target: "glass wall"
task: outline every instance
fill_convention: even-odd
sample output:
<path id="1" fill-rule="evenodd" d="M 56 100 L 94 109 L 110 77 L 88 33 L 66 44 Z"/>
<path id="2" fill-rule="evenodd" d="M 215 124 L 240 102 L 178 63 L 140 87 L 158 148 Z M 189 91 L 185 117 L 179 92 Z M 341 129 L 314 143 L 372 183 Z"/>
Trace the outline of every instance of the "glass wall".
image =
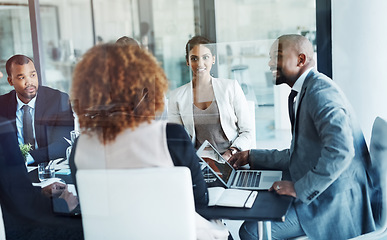
<path id="1" fill-rule="evenodd" d="M 125 36 L 133 38 L 140 42 L 140 37 L 138 9 L 138 5 L 136 0 L 112 0 L 108 1 L 100 0 L 93 0 L 94 18 L 95 36 L 98 43 L 107 42 L 115 42 L 119 37 Z"/>
<path id="2" fill-rule="evenodd" d="M 211 31 L 216 32 L 217 50 L 217 77 L 238 80 L 246 96 L 255 110 L 255 130 L 258 146 L 265 147 L 273 141 L 278 147 L 278 141 L 289 142 L 290 134 L 290 127 L 287 114 L 286 97 L 289 90 L 286 86 L 273 86 L 267 64 L 269 48 L 273 40 L 283 33 L 298 33 L 306 35 L 314 44 L 316 29 L 315 1 L 307 0 L 272 1 L 238 0 L 215 0 L 215 11 L 202 9 L 198 0 L 74 0 L 40 0 L 40 20 L 43 52 L 42 63 L 45 79 L 42 84 L 68 92 L 71 86 L 71 77 L 75 65 L 80 58 L 90 47 L 101 42 L 114 42 L 121 36 L 132 37 L 155 55 L 164 69 L 169 80 L 171 91 L 190 80 L 190 73 L 185 60 L 185 44 L 193 36 L 200 33 L 203 26 L 215 26 Z M 21 53 L 29 56 L 33 55 L 28 5 L 28 1 L 8 1 L 0 0 L 0 70 L 5 74 L 4 63 L 12 54 Z M 0 93 L 2 94 L 12 89 L 3 77 L 0 86 Z M 208 19 L 200 19 L 200 11 L 206 11 L 206 16 L 214 16 L 215 25 L 210 24 Z"/>
<path id="3" fill-rule="evenodd" d="M 72 72 L 77 61 L 89 48 L 93 46 L 93 37 L 91 11 L 91 5 L 89 0 L 64 0 L 60 1 L 52 0 L 40 0 L 40 15 L 43 53 L 44 61 L 45 81 L 43 84 L 60 90 L 65 92 L 69 92 L 71 85 Z"/>
<path id="4" fill-rule="evenodd" d="M 315 46 L 316 26 L 315 2 L 308 0 L 270 1 L 238 0 L 217 0 L 215 3 L 216 35 L 218 46 L 218 73 L 219 77 L 235 79 L 240 83 L 248 100 L 254 102 L 255 108 L 255 115 L 256 137 L 258 147 L 276 147 L 281 146 L 286 147 L 290 141 L 290 126 L 287 113 L 287 96 L 290 89 L 286 86 L 273 86 L 272 77 L 268 65 L 268 55 L 271 44 L 278 37 L 283 34 L 297 33 L 308 37 Z M 270 143 L 275 140 L 275 144 Z"/>
<path id="5" fill-rule="evenodd" d="M 185 54 L 185 47 L 186 43 L 194 34 L 194 5 L 193 0 L 158 0 L 153 2 L 153 6 L 152 10 L 154 22 L 154 32 L 155 46 L 154 51 L 155 55 L 162 65 L 170 82 L 170 89 L 173 89 L 186 83 L 189 81 L 189 69 L 186 65 Z"/>
<path id="6" fill-rule="evenodd" d="M 0 81 L 0 94 L 6 93 L 13 89 L 7 82 L 7 76 L 5 66 L 6 61 L 14 54 L 22 54 L 33 57 L 31 33 L 29 13 L 28 0 L 22 1 L 0 1 L 0 70 L 4 76 Z"/>

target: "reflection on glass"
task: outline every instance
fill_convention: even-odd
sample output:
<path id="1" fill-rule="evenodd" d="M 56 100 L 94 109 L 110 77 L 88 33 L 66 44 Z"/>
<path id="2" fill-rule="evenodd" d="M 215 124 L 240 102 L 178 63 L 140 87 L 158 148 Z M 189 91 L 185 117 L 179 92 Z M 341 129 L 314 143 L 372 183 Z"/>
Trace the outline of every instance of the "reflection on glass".
<path id="1" fill-rule="evenodd" d="M 226 162 L 219 153 L 218 153 L 211 147 L 206 147 L 200 154 L 200 156 L 222 180 L 226 183 L 227 183 L 230 176 L 231 176 L 232 168 Z M 211 176 L 212 172 L 208 169 L 205 168 L 205 171 L 203 172 L 205 179 L 209 176 Z"/>
<path id="2" fill-rule="evenodd" d="M 40 11 L 44 58 L 44 68 L 46 81 L 44 84 L 68 93 L 71 85 L 71 80 L 74 67 L 76 63 L 80 58 L 93 44 L 90 1 L 86 0 L 77 0 L 76 2 L 68 0 L 57 1 L 55 0 L 40 0 Z"/>
<path id="3" fill-rule="evenodd" d="M 268 65 L 268 55 L 271 42 L 282 34 L 295 33 L 304 35 L 315 45 L 316 26 L 315 1 L 305 0 L 273 1 L 237 0 L 215 0 L 215 8 L 219 71 L 219 77 L 237 79 L 242 87 L 247 99 L 255 103 L 255 114 L 257 146 L 265 146 L 268 140 L 278 141 L 274 144 L 277 148 L 279 144 L 288 144 L 287 139 L 290 139 L 290 126 L 287 113 L 281 105 L 287 102 L 279 99 L 281 88 L 277 86 L 273 87 Z"/>
<path id="4" fill-rule="evenodd" d="M 0 3 L 0 70 L 4 75 L 0 82 L 0 94 L 4 94 L 12 90 L 14 88 L 9 85 L 6 79 L 7 77 L 5 66 L 6 61 L 12 56 L 17 53 L 21 53 L 30 56 L 32 59 L 33 55 L 31 33 L 29 14 L 28 4 L 28 0 L 18 1 L 14 1 L 10 0 L 12 1 L 7 1 L 7 4 Z"/>

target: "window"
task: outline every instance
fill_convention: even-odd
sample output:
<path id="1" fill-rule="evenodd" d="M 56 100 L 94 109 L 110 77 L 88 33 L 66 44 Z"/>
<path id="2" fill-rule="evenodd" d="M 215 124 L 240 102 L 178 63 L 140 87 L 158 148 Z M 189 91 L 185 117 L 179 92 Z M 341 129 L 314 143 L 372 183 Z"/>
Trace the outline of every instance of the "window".
<path id="1" fill-rule="evenodd" d="M 33 57 L 31 33 L 29 13 L 28 2 L 27 0 L 23 1 L 7 1 L 7 3 L 0 3 L 0 70 L 4 76 L 0 81 L 0 94 L 6 93 L 13 89 L 13 87 L 9 85 L 6 79 L 7 77 L 5 66 L 6 61 L 15 54 L 23 54 L 28 56 Z"/>

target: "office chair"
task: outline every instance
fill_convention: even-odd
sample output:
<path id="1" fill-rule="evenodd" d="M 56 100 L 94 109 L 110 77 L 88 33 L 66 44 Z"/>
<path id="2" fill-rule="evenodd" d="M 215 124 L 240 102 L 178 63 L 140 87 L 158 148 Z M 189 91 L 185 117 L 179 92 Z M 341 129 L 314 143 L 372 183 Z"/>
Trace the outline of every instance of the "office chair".
<path id="1" fill-rule="evenodd" d="M 189 169 L 185 167 L 155 168 L 138 169 L 78 170 L 77 175 L 78 192 L 82 214 L 82 219 L 85 239 L 127 239 L 146 240 L 150 239 L 189 240 L 196 239 L 194 202 L 191 177 Z"/>
<path id="2" fill-rule="evenodd" d="M 370 145 L 370 154 L 371 158 L 372 168 L 375 174 L 375 179 L 380 181 L 381 196 L 380 203 L 380 216 L 377 217 L 376 221 L 376 225 L 377 229 L 375 231 L 350 239 L 353 240 L 368 240 L 387 239 L 387 173 L 387 121 L 381 117 L 377 117 L 374 122 L 372 130 Z"/>
<path id="3" fill-rule="evenodd" d="M 382 117 L 377 117 L 373 124 L 371 136 L 370 147 L 369 146 L 372 166 L 372 180 L 380 182 L 381 196 L 380 194 L 381 200 L 377 199 L 376 201 L 380 201 L 380 214 L 375 221 L 377 229 L 375 231 L 358 236 L 349 240 L 368 240 L 387 239 L 387 172 L 387 121 L 381 118 Z M 293 239 L 295 240 L 308 239 L 303 237 Z"/>

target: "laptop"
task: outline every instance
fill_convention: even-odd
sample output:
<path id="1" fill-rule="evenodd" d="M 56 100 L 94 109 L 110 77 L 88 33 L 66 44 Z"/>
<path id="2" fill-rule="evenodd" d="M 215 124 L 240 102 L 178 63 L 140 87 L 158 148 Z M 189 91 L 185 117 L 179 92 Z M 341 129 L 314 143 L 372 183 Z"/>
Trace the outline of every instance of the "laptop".
<path id="1" fill-rule="evenodd" d="M 217 178 L 218 178 L 223 185 L 228 188 L 233 188 L 253 190 L 268 190 L 272 185 L 276 181 L 280 181 L 282 177 L 282 171 L 260 170 L 235 170 L 210 143 L 206 140 L 200 147 L 197 151 L 197 154 L 201 160 L 203 164 L 209 168 L 215 176 Z"/>

